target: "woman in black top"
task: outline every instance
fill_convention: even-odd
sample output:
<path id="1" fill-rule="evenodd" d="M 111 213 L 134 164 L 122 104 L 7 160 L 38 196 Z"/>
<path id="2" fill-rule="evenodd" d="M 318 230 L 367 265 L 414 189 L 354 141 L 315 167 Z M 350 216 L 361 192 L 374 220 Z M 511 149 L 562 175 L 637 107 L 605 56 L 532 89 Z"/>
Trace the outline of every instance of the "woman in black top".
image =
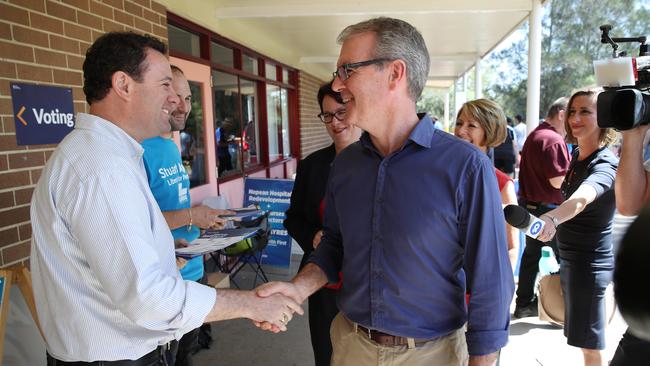
<path id="1" fill-rule="evenodd" d="M 565 202 L 540 217 L 546 223 L 538 240 L 547 241 L 553 237 L 556 227 L 560 257 L 560 274 L 565 306 L 565 317 L 564 332 L 568 344 L 582 349 L 585 365 L 606 365 L 600 350 L 605 349 L 605 337 L 604 333 L 605 319 L 604 298 L 607 285 L 611 282 L 614 263 L 611 235 L 615 206 L 614 181 L 619 159 L 606 147 L 615 140 L 616 134 L 613 129 L 600 129 L 597 124 L 597 100 L 598 90 L 577 91 L 569 100 L 565 123 L 568 142 L 577 144 L 572 161 L 561 188 Z"/>
<path id="2" fill-rule="evenodd" d="M 339 93 L 333 91 L 330 83 L 320 87 L 318 94 L 318 100 L 321 112 L 318 116 L 325 125 L 328 133 L 333 141 L 332 145 L 314 152 L 299 163 L 289 208 L 284 223 L 289 233 L 298 243 L 305 253 L 301 262 L 300 269 L 304 266 L 309 256 L 319 244 L 323 234 L 322 227 L 322 222 L 324 207 L 324 198 L 331 164 L 337 154 L 350 144 L 359 140 L 362 130 L 345 122 L 345 107 Z M 309 297 L 309 317 L 310 331 L 316 366 L 329 366 L 332 350 L 329 331 L 332 320 L 338 312 L 336 304 L 336 296 L 337 286 L 329 286 L 321 289 Z"/>

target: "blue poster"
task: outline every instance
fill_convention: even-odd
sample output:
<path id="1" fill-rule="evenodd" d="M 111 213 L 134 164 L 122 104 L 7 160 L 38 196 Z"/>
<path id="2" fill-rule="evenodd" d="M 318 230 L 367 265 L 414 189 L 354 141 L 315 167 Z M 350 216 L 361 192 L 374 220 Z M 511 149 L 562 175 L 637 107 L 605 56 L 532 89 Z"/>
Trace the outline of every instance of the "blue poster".
<path id="1" fill-rule="evenodd" d="M 57 144 L 74 128 L 74 108 L 71 88 L 19 83 L 10 83 L 13 106 L 17 145 Z"/>
<path id="2" fill-rule="evenodd" d="M 254 204 L 259 206 L 261 210 L 270 211 L 269 222 L 271 229 L 271 235 L 267 246 L 262 256 L 262 263 L 264 264 L 282 267 L 289 268 L 291 256 L 291 246 L 292 240 L 283 224 L 285 217 L 285 212 L 289 209 L 291 193 L 293 188 L 293 180 L 277 179 L 268 179 L 248 178 L 245 181 L 244 192 L 244 206 Z"/>
<path id="3" fill-rule="evenodd" d="M 0 277 L 0 309 L 2 308 L 3 302 L 4 293 L 5 281 L 5 276 L 4 278 L 1 274 Z"/>

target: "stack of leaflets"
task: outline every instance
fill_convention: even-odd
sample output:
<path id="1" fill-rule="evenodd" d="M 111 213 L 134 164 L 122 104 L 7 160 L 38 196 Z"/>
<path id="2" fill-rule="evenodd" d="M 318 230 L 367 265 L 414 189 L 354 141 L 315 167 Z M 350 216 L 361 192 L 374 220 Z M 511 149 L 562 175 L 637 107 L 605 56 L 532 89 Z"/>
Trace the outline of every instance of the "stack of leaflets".
<path id="1" fill-rule="evenodd" d="M 241 208 L 229 208 L 228 210 L 235 212 L 231 215 L 221 215 L 220 217 L 228 220 L 224 228 L 226 229 L 230 229 L 243 226 L 251 226 L 250 223 L 267 213 L 265 211 L 261 210 L 258 207 L 252 206 L 251 207 Z"/>
<path id="2" fill-rule="evenodd" d="M 176 249 L 176 255 L 181 257 L 190 258 L 220 250 L 237 243 L 242 240 L 255 236 L 261 228 L 258 227 L 253 227 L 249 228 L 226 229 L 216 230 L 208 229 L 198 238 L 191 242 L 189 246 Z"/>

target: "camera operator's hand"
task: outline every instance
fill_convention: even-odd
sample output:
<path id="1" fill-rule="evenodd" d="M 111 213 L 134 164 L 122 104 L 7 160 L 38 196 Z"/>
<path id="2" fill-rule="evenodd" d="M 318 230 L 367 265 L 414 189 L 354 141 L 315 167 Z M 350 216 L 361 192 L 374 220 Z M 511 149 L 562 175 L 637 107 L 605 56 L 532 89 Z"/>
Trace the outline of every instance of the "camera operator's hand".
<path id="1" fill-rule="evenodd" d="M 647 132 L 650 128 L 650 124 L 646 125 L 642 125 L 632 129 L 621 131 L 621 133 L 624 139 L 628 139 L 632 140 L 641 139 L 641 143 L 643 143 L 643 139 L 644 139 Z"/>
<path id="2" fill-rule="evenodd" d="M 644 140 L 647 132 L 650 128 L 650 125 L 641 125 L 641 126 L 628 130 L 622 132 L 623 140 L 621 148 L 621 155 L 615 183 L 616 203 L 617 208 L 621 214 L 630 216 L 638 214 L 645 204 L 650 203 L 650 173 L 644 169 L 643 154 Z"/>

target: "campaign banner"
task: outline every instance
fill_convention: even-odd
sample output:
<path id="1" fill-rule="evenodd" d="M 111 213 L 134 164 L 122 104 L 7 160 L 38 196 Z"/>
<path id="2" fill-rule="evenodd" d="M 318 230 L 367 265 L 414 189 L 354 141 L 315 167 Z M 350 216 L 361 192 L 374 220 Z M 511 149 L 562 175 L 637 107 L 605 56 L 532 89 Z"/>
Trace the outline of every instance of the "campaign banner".
<path id="1" fill-rule="evenodd" d="M 72 88 L 11 82 L 10 86 L 13 105 L 17 145 L 55 144 L 60 142 L 67 134 L 73 130 L 75 124 Z"/>
<path id="2" fill-rule="evenodd" d="M 292 240 L 283 224 L 285 217 L 285 212 L 289 209 L 291 193 L 293 188 L 293 180 L 278 179 L 246 178 L 244 185 L 244 207 L 252 204 L 258 205 L 261 210 L 270 211 L 269 221 L 271 233 L 268 244 L 263 253 L 262 258 L 262 264 L 289 268 L 291 257 L 291 248 Z"/>

